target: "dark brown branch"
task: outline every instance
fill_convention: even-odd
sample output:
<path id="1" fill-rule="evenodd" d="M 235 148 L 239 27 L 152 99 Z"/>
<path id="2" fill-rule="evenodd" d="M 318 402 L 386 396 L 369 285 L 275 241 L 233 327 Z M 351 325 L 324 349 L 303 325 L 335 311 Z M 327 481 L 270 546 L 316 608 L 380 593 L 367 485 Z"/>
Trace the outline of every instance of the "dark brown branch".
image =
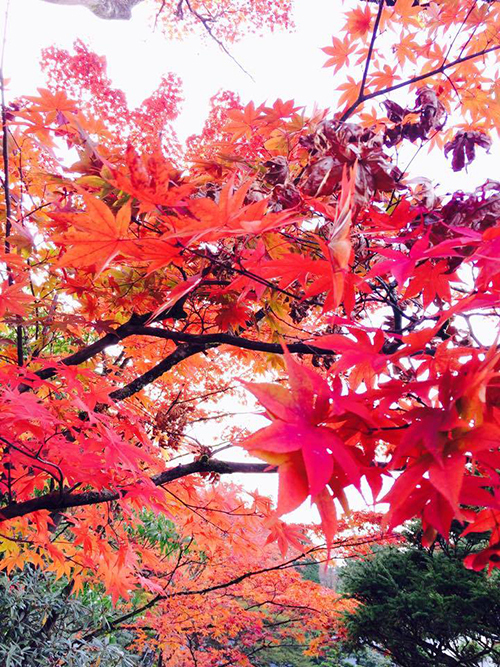
<path id="1" fill-rule="evenodd" d="M 209 345 L 200 345 L 195 343 L 191 344 L 181 345 L 173 352 L 155 366 L 142 375 L 136 378 L 127 385 L 110 393 L 110 398 L 116 401 L 125 399 L 140 391 L 145 387 L 153 382 L 167 372 L 176 365 L 187 358 L 196 354 L 206 349 Z"/>
<path id="2" fill-rule="evenodd" d="M 290 569 L 317 563 L 327 562 L 327 559 L 317 560 L 308 560 L 302 563 L 300 561 L 310 555 L 319 551 L 324 551 L 326 545 L 316 545 L 288 560 L 273 566 L 247 572 L 226 582 L 199 589 L 178 591 L 164 595 L 158 594 L 142 606 L 131 611 L 122 616 L 109 621 L 103 626 L 82 637 L 86 640 L 111 632 L 119 625 L 151 608 L 158 603 L 174 597 L 182 597 L 207 594 L 219 590 L 228 588 L 249 578 L 273 571 Z M 339 539 L 331 548 L 353 547 L 373 543 L 380 539 L 380 536 L 361 537 L 357 539 L 352 536 L 347 538 Z M 315 609 L 291 605 L 278 605 L 281 606 L 307 610 L 318 612 Z"/>
<path id="3" fill-rule="evenodd" d="M 100 339 L 63 359 L 61 363 L 67 366 L 72 366 L 84 363 L 94 356 L 105 350 L 108 347 L 116 344 L 128 337 L 134 334 L 135 328 L 137 321 L 142 322 L 147 320 L 148 315 L 142 317 L 132 316 L 130 320 L 113 331 L 108 333 Z M 38 377 L 42 379 L 47 379 L 57 374 L 57 368 L 50 367 L 37 372 Z M 21 392 L 29 390 L 29 386 L 23 386 L 20 390 Z"/>
<path id="4" fill-rule="evenodd" d="M 68 366 L 78 365 L 84 363 L 110 346 L 115 345 L 126 338 L 134 334 L 137 322 L 145 322 L 151 314 L 140 316 L 133 315 L 130 320 L 113 331 L 108 333 L 100 339 L 61 360 L 62 364 Z M 53 367 L 49 367 L 36 372 L 36 375 L 42 379 L 49 379 L 57 374 L 57 368 Z M 31 388 L 28 384 L 23 384 L 19 386 L 19 392 L 23 393 L 27 391 Z"/>
<path id="5" fill-rule="evenodd" d="M 379 5 L 375 22 L 373 30 L 365 63 L 365 65 L 357 101 L 358 103 L 363 97 L 365 88 L 369 69 L 370 66 L 376 39 L 378 35 L 378 31 L 381 19 L 384 6 L 384 0 L 379 0 Z"/>
<path id="6" fill-rule="evenodd" d="M 154 327 L 138 326 L 136 329 L 136 335 L 152 336 L 177 342 L 185 342 L 198 345 L 205 347 L 216 345 L 227 345 L 250 350 L 269 353 L 284 354 L 284 349 L 282 345 L 278 343 L 269 343 L 224 333 L 204 334 L 201 335 L 170 331 Z M 308 343 L 297 342 L 286 344 L 289 352 L 304 354 L 333 354 L 332 350 L 328 350 Z"/>
<path id="7" fill-rule="evenodd" d="M 229 334 L 221 333 L 200 335 L 171 331 L 155 327 L 137 326 L 130 335 L 139 335 L 150 336 L 183 343 L 179 347 L 158 364 L 125 386 L 110 393 L 110 398 L 116 401 L 125 399 L 140 391 L 167 372 L 176 365 L 187 358 L 205 350 L 225 344 L 243 349 L 278 354 L 284 354 L 284 347 L 280 344 L 257 341 Z M 328 350 L 306 343 L 290 343 L 287 347 L 290 352 L 304 354 L 327 355 L 333 354 L 332 350 Z"/>
<path id="8" fill-rule="evenodd" d="M 0 521 L 6 520 L 29 514 L 36 511 L 45 510 L 63 510 L 73 507 L 87 506 L 117 500 L 127 495 L 127 489 L 123 488 L 118 491 L 107 490 L 103 491 L 89 491 L 76 494 L 55 492 L 47 494 L 19 503 L 14 502 L 0 508 Z M 211 472 L 221 474 L 274 472 L 267 464 L 228 462 L 213 459 L 195 461 L 168 469 L 150 478 L 154 486 L 160 486 L 196 473 Z"/>
<path id="9" fill-rule="evenodd" d="M 205 334 L 200 335 L 135 324 L 133 317 L 131 320 L 97 341 L 62 360 L 63 364 L 69 366 L 78 365 L 85 362 L 108 347 L 114 345 L 128 337 L 136 335 L 154 337 L 186 344 L 180 346 L 157 365 L 124 387 L 109 394 L 113 400 L 122 400 L 136 393 L 168 371 L 181 361 L 207 349 L 221 345 L 226 345 L 261 352 L 280 354 L 284 352 L 282 345 L 275 343 L 269 343 L 224 333 Z M 333 354 L 332 350 L 327 350 L 309 343 L 295 342 L 287 345 L 289 352 L 303 354 L 328 355 Z M 43 379 L 47 379 L 57 374 L 56 367 L 50 367 L 37 372 L 38 376 Z M 23 384 L 20 388 L 21 393 L 27 391 L 30 387 Z M 134 318 L 141 320 L 145 318 Z"/>
<path id="10" fill-rule="evenodd" d="M 158 21 L 164 9 L 166 4 L 166 0 L 162 0 L 162 3 L 156 15 L 154 23 L 153 31 L 155 31 L 156 30 Z"/>
<path id="11" fill-rule="evenodd" d="M 8 131 L 7 116 L 5 100 L 5 93 L 3 69 L 0 69 L 1 103 L 2 140 L 2 151 L 4 178 L 3 179 L 3 185 L 5 197 L 5 207 L 6 213 L 5 232 L 4 247 L 6 255 L 10 253 L 10 237 L 12 226 L 12 215 L 10 191 L 9 159 L 8 148 Z"/>

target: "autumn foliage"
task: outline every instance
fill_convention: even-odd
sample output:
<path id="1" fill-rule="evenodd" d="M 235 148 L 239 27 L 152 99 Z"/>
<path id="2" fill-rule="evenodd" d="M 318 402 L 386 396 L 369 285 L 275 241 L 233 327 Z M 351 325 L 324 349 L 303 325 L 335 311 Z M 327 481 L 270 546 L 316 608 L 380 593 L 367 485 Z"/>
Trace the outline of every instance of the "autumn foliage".
<path id="1" fill-rule="evenodd" d="M 336 632 L 336 595 L 302 579 L 292 565 L 305 557 L 317 561 L 340 556 L 380 536 L 379 517 L 348 513 L 356 488 L 372 503 L 386 482 L 384 532 L 415 516 L 422 519 L 425 543 L 448 534 L 452 519 L 468 525 L 466 532 L 491 532 L 490 547 L 468 559 L 471 568 L 495 567 L 500 560 L 499 353 L 482 341 L 495 338 L 500 294 L 500 183 L 490 180 L 473 192 L 442 196 L 427 179 L 411 180 L 395 161 L 396 151 L 411 144 L 446 153 L 457 172 L 498 139 L 499 3 L 468 0 L 423 3 L 397 2 L 345 2 L 345 26 L 324 49 L 338 95 L 336 109 L 310 112 L 291 101 L 243 104 L 235 94 L 219 93 L 202 134 L 189 140 L 185 154 L 172 129 L 182 93 L 173 74 L 138 109 L 131 109 L 107 77 L 104 60 L 78 42 L 72 54 L 53 47 L 42 55 L 48 87 L 4 106 L 0 329 L 1 567 L 9 571 L 30 563 L 72 580 L 75 593 L 88 583 L 101 583 L 116 602 L 138 611 L 137 642 L 152 641 L 174 665 L 252 664 L 250 647 L 280 641 L 286 634 L 311 643 L 313 653 Z M 224 483 L 224 475 L 248 473 L 279 474 L 278 506 L 265 498 Z M 280 518 L 309 499 L 318 507 L 324 540 L 315 526 L 290 526 Z M 159 515 L 173 525 L 167 549 L 147 531 Z M 232 461 L 216 455 L 227 442 L 262 460 Z M 288 613 L 299 598 L 308 602 L 283 625 L 270 626 L 269 613 Z M 283 25 L 288 26 L 288 4 L 262 2 Z M 268 418 L 256 426 L 237 414 L 245 404 Z M 234 36 L 222 2 L 219 40 Z M 198 663 L 184 653 L 188 635 Z M 204 442 L 203 424 L 211 424 L 210 439 Z"/>

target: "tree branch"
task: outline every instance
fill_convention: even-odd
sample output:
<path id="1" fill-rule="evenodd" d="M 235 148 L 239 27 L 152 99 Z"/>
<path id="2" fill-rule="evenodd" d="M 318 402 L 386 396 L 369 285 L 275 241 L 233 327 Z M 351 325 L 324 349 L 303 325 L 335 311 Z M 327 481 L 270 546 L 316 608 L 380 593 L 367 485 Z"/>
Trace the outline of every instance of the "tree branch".
<path id="1" fill-rule="evenodd" d="M 154 367 L 122 388 L 118 389 L 110 394 L 112 400 L 122 400 L 136 393 L 168 371 L 179 362 L 209 348 L 225 345 L 261 352 L 280 354 L 284 353 L 283 345 L 276 343 L 269 343 L 224 333 L 204 334 L 192 334 L 137 324 L 137 321 L 147 321 L 147 316 L 132 317 L 129 321 L 90 345 L 63 359 L 61 363 L 67 366 L 78 365 L 85 362 L 108 347 L 116 344 L 128 337 L 136 335 L 141 336 L 149 336 L 173 341 L 177 343 L 184 343 Z M 292 353 L 312 355 L 330 355 L 334 352 L 306 342 L 295 342 L 287 345 L 288 349 Z M 57 370 L 54 366 L 39 371 L 35 374 L 42 379 L 47 379 L 57 374 Z M 21 393 L 29 390 L 30 386 L 26 384 L 19 387 Z"/>
<path id="2" fill-rule="evenodd" d="M 5 98 L 5 93 L 3 67 L 0 71 L 1 103 L 2 144 L 3 172 L 4 170 L 3 186 L 5 197 L 5 215 L 6 213 L 4 248 L 6 254 L 10 254 L 10 237 L 12 225 L 12 215 L 10 191 L 9 172 L 8 133 L 7 116 Z"/>
<path id="3" fill-rule="evenodd" d="M 150 336 L 185 343 L 179 347 L 158 364 L 125 386 L 110 393 L 110 398 L 116 401 L 125 399 L 140 391 L 149 384 L 163 375 L 176 365 L 187 358 L 205 350 L 225 344 L 243 349 L 278 354 L 284 354 L 284 347 L 280 344 L 257 341 L 229 334 L 221 333 L 200 335 L 166 330 L 154 327 L 138 326 L 130 335 L 137 335 Z M 290 343 L 287 347 L 291 353 L 322 355 L 329 355 L 333 354 L 332 350 L 328 350 L 306 343 Z"/>
<path id="4" fill-rule="evenodd" d="M 440 66 L 426 73 L 414 77 L 398 84 L 376 91 L 372 93 L 364 94 L 355 101 L 344 113 L 340 119 L 341 123 L 345 121 L 352 115 L 359 105 L 365 102 L 398 89 L 402 88 L 434 76 L 443 73 L 448 69 L 456 66 L 464 62 L 483 56 L 500 49 L 500 45 L 496 45 L 472 54 L 458 58 L 450 63 L 443 62 Z"/>
<path id="5" fill-rule="evenodd" d="M 116 401 L 125 399 L 140 391 L 145 387 L 163 375 L 176 365 L 187 358 L 207 349 L 208 345 L 192 344 L 180 345 L 177 349 L 155 366 L 142 375 L 136 378 L 131 382 L 125 386 L 110 393 L 110 398 Z"/>
<path id="6" fill-rule="evenodd" d="M 357 101 L 362 100 L 364 92 L 369 69 L 377 35 L 384 6 L 384 0 L 379 0 L 379 5 L 375 22 L 371 38 L 367 55 L 363 74 Z"/>
<path id="7" fill-rule="evenodd" d="M 214 34 L 208 20 L 204 17 L 192 7 L 190 0 L 185 0 L 186 5 L 191 14 L 199 21 L 200 21 L 206 31 L 209 35 L 218 45 L 222 50 L 241 70 L 245 74 L 255 83 L 255 79 L 253 77 L 238 61 L 231 53 L 227 48 L 223 42 Z"/>
<path id="8" fill-rule="evenodd" d="M 178 342 L 188 342 L 206 347 L 214 345 L 227 345 L 250 350 L 278 354 L 284 354 L 284 347 L 279 343 L 269 343 L 230 334 L 222 333 L 207 334 L 201 335 L 170 331 L 153 327 L 139 326 L 135 328 L 136 335 L 140 335 L 151 336 L 171 340 Z M 334 354 L 334 352 L 313 344 L 300 342 L 286 344 L 289 352 L 304 354 Z"/>
<path id="9" fill-rule="evenodd" d="M 101 491 L 89 491 L 76 494 L 53 492 L 18 503 L 14 502 L 0 508 L 0 522 L 29 514 L 36 511 L 45 510 L 52 511 L 57 510 L 61 511 L 73 507 L 88 506 L 120 499 L 127 495 L 127 487 L 116 491 L 107 490 Z M 261 473 L 276 472 L 268 464 L 252 463 L 226 462 L 215 459 L 203 459 L 171 468 L 151 477 L 151 482 L 156 486 L 161 486 L 181 478 L 197 473 L 214 472 L 220 474 L 249 473 Z"/>
<path id="10" fill-rule="evenodd" d="M 4 66 L 4 59 L 7 31 L 9 3 L 6 8 L 4 34 L 3 37 L 0 70 L 1 108 L 2 144 L 3 172 L 4 172 L 3 185 L 5 197 L 5 229 L 4 248 L 5 254 L 9 254 L 11 250 L 10 239 L 12 228 L 12 210 L 10 190 L 9 160 L 8 139 L 8 130 L 7 113 L 5 97 Z M 17 360 L 20 367 L 24 364 L 23 336 L 23 328 L 19 323 L 16 327 Z M 7 276 L 9 285 L 13 284 L 13 276 L 10 267 L 7 267 Z"/>

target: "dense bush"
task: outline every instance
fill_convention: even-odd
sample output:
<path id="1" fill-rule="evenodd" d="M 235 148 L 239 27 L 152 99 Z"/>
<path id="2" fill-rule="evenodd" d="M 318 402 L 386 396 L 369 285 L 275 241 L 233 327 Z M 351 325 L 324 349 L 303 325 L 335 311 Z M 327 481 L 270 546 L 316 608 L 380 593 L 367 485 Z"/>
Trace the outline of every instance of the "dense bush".
<path id="1" fill-rule="evenodd" d="M 8 575 L 0 573 L 0 664 L 4 667 L 90 667 L 97 664 L 101 667 L 130 667 L 141 664 L 139 656 L 125 649 L 133 637 L 124 630 L 88 640 L 84 639 L 86 632 L 104 620 L 111 607 L 109 598 L 89 589 L 78 598 L 71 594 L 72 582 L 63 578 L 55 582 L 54 576 L 26 566 L 22 573 Z"/>

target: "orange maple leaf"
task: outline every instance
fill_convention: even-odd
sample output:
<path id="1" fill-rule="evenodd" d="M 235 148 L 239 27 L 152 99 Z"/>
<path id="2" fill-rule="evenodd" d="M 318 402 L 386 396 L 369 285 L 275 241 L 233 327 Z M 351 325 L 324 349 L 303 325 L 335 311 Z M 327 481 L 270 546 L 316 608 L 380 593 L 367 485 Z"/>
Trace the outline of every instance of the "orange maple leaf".
<path id="1" fill-rule="evenodd" d="M 209 198 L 194 199 L 189 204 L 189 210 L 196 220 L 188 222 L 173 233 L 173 237 L 186 236 L 195 236 L 196 240 L 212 240 L 228 234 L 258 234 L 286 223 L 289 224 L 294 215 L 294 210 L 289 210 L 278 213 L 267 213 L 269 198 L 245 205 L 244 200 L 253 181 L 249 181 L 235 190 L 235 175 L 233 174 L 221 191 L 218 203 Z"/>
<path id="2" fill-rule="evenodd" d="M 358 97 L 359 91 L 359 83 L 351 76 L 347 76 L 346 82 L 337 87 L 338 92 L 343 91 L 339 98 L 338 103 L 339 107 L 350 105 L 355 102 Z"/>
<path id="3" fill-rule="evenodd" d="M 273 516 L 266 521 L 265 526 L 269 529 L 270 533 L 266 541 L 266 544 L 276 541 L 280 550 L 282 556 L 285 557 L 290 545 L 300 552 L 304 552 L 305 548 L 304 543 L 307 539 L 302 529 L 297 526 L 287 524 Z"/>
<path id="4" fill-rule="evenodd" d="M 3 281 L 0 285 L 0 317 L 7 313 L 23 316 L 25 313 L 25 307 L 33 301 L 32 295 L 22 291 L 26 284 L 20 283 L 16 283 L 9 285 L 8 281 Z"/>
<path id="5" fill-rule="evenodd" d="M 130 203 L 125 204 L 118 212 L 115 217 L 110 209 L 100 200 L 86 193 L 82 195 L 86 205 L 86 212 L 67 214 L 50 214 L 53 219 L 71 223 L 75 230 L 61 236 L 57 239 L 66 250 L 59 262 L 59 266 L 71 266 L 75 268 L 95 266 L 96 276 L 107 268 L 114 258 L 124 250 L 128 241 L 127 231 L 130 223 L 131 209 Z"/>
<path id="6" fill-rule="evenodd" d="M 396 78 L 396 73 L 397 67 L 395 66 L 391 68 L 388 64 L 385 64 L 383 68 L 375 72 L 370 76 L 368 85 L 371 90 L 381 90 L 392 86 Z"/>
<path id="7" fill-rule="evenodd" d="M 227 114 L 231 121 L 225 125 L 224 130 L 232 134 L 234 140 L 238 139 L 245 135 L 248 140 L 252 137 L 253 126 L 255 122 L 261 114 L 261 107 L 255 108 L 254 102 L 250 102 L 243 110 L 237 109 L 230 109 Z"/>
<path id="8" fill-rule="evenodd" d="M 126 160 L 127 170 L 120 169 L 115 173 L 114 182 L 119 188 L 136 198 L 141 212 L 158 211 L 158 206 L 169 207 L 178 205 L 191 194 L 193 188 L 192 184 L 185 183 L 179 178 L 179 174 L 170 162 L 166 160 L 158 150 L 151 155 L 139 155 L 132 145 L 127 145 Z"/>
<path id="9" fill-rule="evenodd" d="M 328 47 L 323 47 L 322 51 L 328 55 L 329 57 L 323 66 L 325 68 L 330 67 L 334 67 L 334 74 L 344 66 L 349 65 L 349 56 L 352 55 L 351 48 L 351 41 L 347 36 L 342 40 L 332 36 L 332 46 Z"/>
<path id="10" fill-rule="evenodd" d="M 43 88 L 38 88 L 39 96 L 29 96 L 25 97 L 33 103 L 33 110 L 41 112 L 62 112 L 77 113 L 77 104 L 73 101 L 69 100 L 65 92 L 61 90 L 56 91 L 55 93 Z"/>
<path id="11" fill-rule="evenodd" d="M 280 97 L 274 103 L 272 107 L 264 107 L 262 110 L 263 114 L 268 122 L 274 122 L 284 118 L 288 118 L 304 107 L 296 106 L 294 100 L 290 100 L 283 102 Z"/>

